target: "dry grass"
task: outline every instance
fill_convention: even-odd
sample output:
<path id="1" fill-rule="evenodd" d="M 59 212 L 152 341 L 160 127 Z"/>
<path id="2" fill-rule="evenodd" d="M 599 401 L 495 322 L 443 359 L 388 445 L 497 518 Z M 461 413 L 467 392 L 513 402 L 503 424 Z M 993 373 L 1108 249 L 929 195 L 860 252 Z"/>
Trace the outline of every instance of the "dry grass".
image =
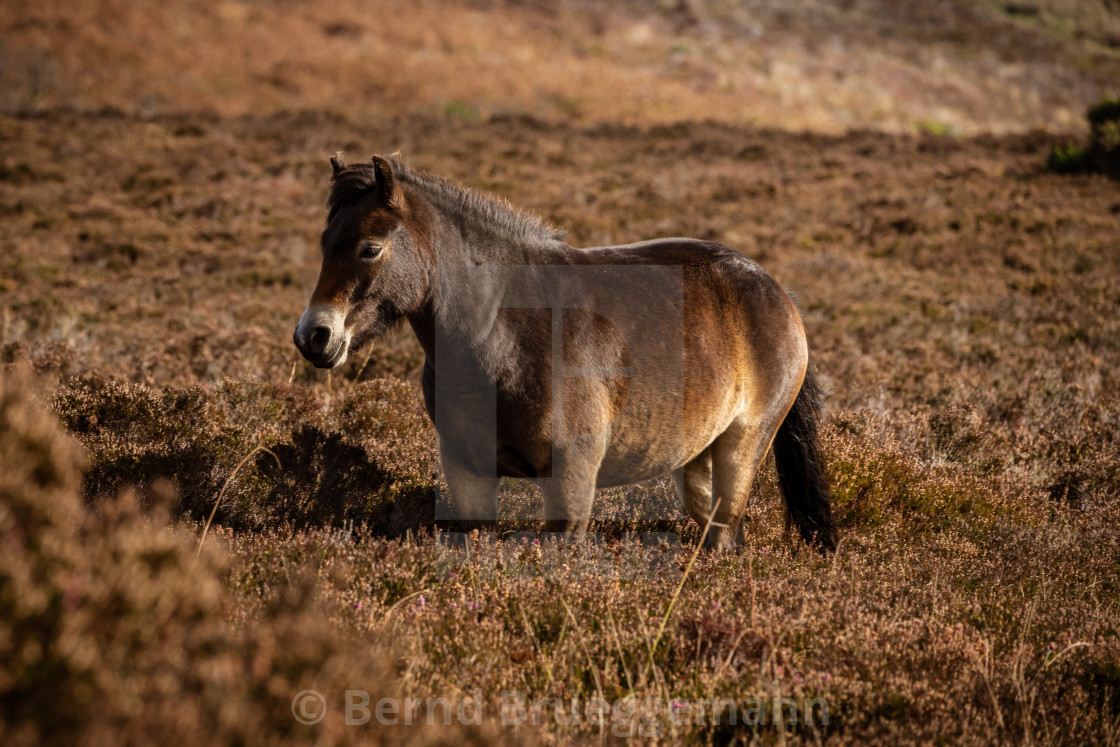
<path id="1" fill-rule="evenodd" d="M 331 117 L 149 120 L 74 114 L 3 120 L 4 136 L 22 149 L 9 160 L 4 221 L 5 357 L 37 369 L 37 387 L 89 455 L 82 485 L 89 500 L 135 485 L 143 505 L 154 502 L 161 478 L 174 483 L 176 515 L 202 522 L 241 457 L 263 443 L 282 463 L 259 453 L 229 486 L 207 544 L 231 553 L 220 614 L 240 626 L 255 626 L 286 587 L 306 582 L 318 590 L 315 613 L 332 624 L 334 646 L 373 640 L 392 647 L 402 694 L 483 693 L 496 723 L 503 687 L 542 697 L 699 699 L 803 694 L 829 699 L 829 737 L 841 741 L 1071 742 L 1111 735 L 1117 719 L 1117 517 L 1120 476 L 1116 445 L 1119 275 L 1112 246 L 1119 205 L 1109 179 L 1042 173 L 1053 138 L 819 138 L 707 125 L 667 128 L 574 128 L 513 119 L 453 125 L 431 120 L 369 126 Z M 497 191 L 571 229 L 580 244 L 684 233 L 729 241 L 761 261 L 800 295 L 822 378 L 835 392 L 824 434 L 845 545 L 834 563 L 788 554 L 771 473 L 758 486 L 748 545 L 739 555 L 701 559 L 681 591 L 660 643 L 651 650 L 685 562 L 675 549 L 642 549 L 633 532 L 673 532 L 692 543 L 699 530 L 682 517 L 665 482 L 603 493 L 592 526 L 608 544 L 564 551 L 527 545 L 482 546 L 469 554 L 394 538 L 422 524 L 438 491 L 434 438 L 413 387 L 385 375 L 415 376 L 419 350 L 404 335 L 375 346 L 360 382 L 349 368 L 332 384 L 294 358 L 287 339 L 315 273 L 314 241 L 326 169 L 314 155 L 355 139 L 359 129 L 374 142 L 408 142 L 421 164 Z M 539 497 L 513 483 L 502 498 L 507 531 L 535 529 Z M 679 737 L 720 742 L 752 735 L 705 721 L 675 726 Z M 593 737 L 599 730 L 585 721 L 547 733 Z M 84 158 L 52 160 L 50 152 L 81 144 Z M 788 736 L 811 741 L 817 732 L 799 726 Z"/>
<path id="2" fill-rule="evenodd" d="M 253 618 L 235 623 L 242 603 L 229 590 L 228 578 L 237 573 L 228 554 L 210 546 L 196 554 L 191 532 L 167 529 L 167 507 L 142 512 L 134 493 L 127 492 L 87 509 L 80 496 L 80 452 L 52 419 L 21 392 L 29 382 L 7 373 L 0 381 L 0 596 L 3 608 L 0 647 L 6 665 L 0 675 L 0 740 L 9 745 L 56 743 L 95 745 L 162 742 L 170 738 L 181 744 L 288 744 L 327 740 L 333 743 L 365 743 L 365 733 L 345 726 L 338 708 L 313 729 L 296 723 L 291 716 L 291 697 L 303 689 L 316 689 L 334 703 L 342 703 L 344 689 L 362 686 L 375 699 L 392 695 L 392 654 L 343 636 L 323 614 L 312 577 L 274 585 L 267 602 L 255 605 Z M 390 730 L 377 738 L 384 743 L 437 743 L 452 739 L 483 744 L 503 737 L 492 728 L 466 729 L 456 725 L 446 729 Z"/>
<path id="3" fill-rule="evenodd" d="M 630 538 L 566 549 L 520 540 L 474 546 L 466 553 L 424 543 L 398 543 L 361 536 L 340 548 L 321 533 L 239 535 L 231 541 L 239 569 L 232 584 L 247 600 L 271 598 L 270 588 L 307 573 L 297 559 L 315 555 L 334 572 L 322 583 L 344 626 L 362 639 L 386 634 L 406 661 L 405 690 L 420 695 L 434 687 L 488 693 L 495 711 L 502 690 L 518 690 L 539 698 L 674 699 L 691 702 L 719 699 L 826 698 L 830 717 L 828 728 L 791 727 L 787 737 L 810 742 L 825 734 L 840 742 L 1013 742 L 1068 743 L 1117 737 L 1117 569 L 1120 556 L 1114 500 L 1080 508 L 1043 499 L 1005 479 L 982 478 L 982 470 L 940 463 L 935 432 L 926 431 L 920 448 L 891 444 L 891 423 L 869 420 L 857 425 L 833 422 L 827 433 L 844 542 L 837 559 L 824 562 L 811 553 L 790 556 L 772 479 L 765 481 L 750 517 L 747 547 L 723 558 L 703 555 L 689 573 L 690 551 L 645 547 Z M 673 726 L 660 714 L 667 736 L 701 741 L 779 737 L 773 727 L 732 728 L 709 719 Z M 565 727 L 545 712 L 548 732 L 594 737 L 601 731 L 589 722 Z M 638 719 L 618 719 L 605 731 L 638 729 Z M 403 618 L 391 631 L 380 627 L 387 615 Z M 671 598 L 674 602 L 665 631 L 659 631 Z"/>
<path id="4" fill-rule="evenodd" d="M 1096 5 L 1038 2 L 1039 14 L 1006 17 L 1004 4 L 419 3 L 375 20 L 367 7 L 252 1 L 198 6 L 6 4 L 0 117 L 0 740 L 7 744 L 562 741 L 640 736 L 698 743 L 1115 743 L 1120 740 L 1120 230 L 1117 184 L 1101 175 L 1062 176 L 1044 170 L 1048 153 L 1120 73 Z M 535 531 L 540 496 L 511 480 L 502 493 L 502 540 L 471 538 L 464 549 L 434 543 L 428 530 L 439 493 L 435 438 L 413 384 L 422 354 L 407 334 L 373 345 L 329 381 L 297 358 L 289 337 L 316 274 L 328 155 L 401 149 L 417 165 L 507 197 L 570 230 L 577 245 L 689 234 L 734 244 L 798 292 L 821 378 L 833 393 L 823 432 L 843 544 L 831 560 L 793 551 L 784 535 L 772 467 L 754 488 L 746 547 L 688 568 L 701 529 L 683 517 L 667 480 L 601 492 L 591 527 L 602 541 L 561 548 L 516 534 Z M 337 708 L 315 729 L 291 718 L 292 695 L 306 687 L 378 697 L 477 697 L 485 704 L 481 730 L 377 730 L 344 726 Z M 672 722 L 630 707 L 729 698 L 739 704 L 778 697 L 827 699 L 829 723 L 734 728 L 708 714 Z M 619 705 L 601 728 L 588 721 L 499 729 L 503 690 Z M 812 136 L 748 125 L 755 121 L 836 132 L 851 124 L 880 130 Z M 1065 134 L 950 136 L 1069 125 Z M 638 534 L 679 535 L 684 544 L 642 544 Z M 214 525 L 196 562 L 202 524 L 215 508 Z"/>
<path id="5" fill-rule="evenodd" d="M 385 532 L 416 531 L 424 520 L 432 521 L 436 469 L 434 431 L 419 407 L 417 392 L 397 380 L 363 382 L 328 400 L 305 389 L 229 382 L 214 391 L 191 389 L 156 392 L 141 385 L 76 381 L 53 395 L 52 406 L 91 457 L 84 481 L 87 496 L 113 495 L 128 485 L 147 493 L 154 479 L 173 479 L 178 492 L 176 512 L 193 520 L 246 530 L 281 525 L 296 527 L 361 523 Z M 239 480 L 230 479 L 244 469 Z"/>
<path id="6" fill-rule="evenodd" d="M 692 703 L 722 699 L 825 698 L 829 725 L 789 727 L 788 738 L 812 741 L 825 734 L 842 741 L 928 740 L 1073 742 L 1114 735 L 1119 690 L 1116 587 L 1120 553 L 1115 499 L 1044 497 L 991 464 L 1001 451 L 958 409 L 918 423 L 868 415 L 830 420 L 825 437 L 844 542 L 835 560 L 788 552 L 772 473 L 761 479 L 744 550 L 727 556 L 699 556 L 624 538 L 566 549 L 518 540 L 476 544 L 466 553 L 432 544 L 376 538 L 369 529 L 293 531 L 285 526 L 307 518 L 301 500 L 276 508 L 263 532 L 218 531 L 197 563 L 191 532 L 161 532 L 162 514 L 141 513 L 131 493 L 98 505 L 91 515 L 78 503 L 74 447 L 9 383 L 0 410 L 5 441 L 4 586 L 13 667 L 4 688 L 12 710 L 4 720 L 12 740 L 35 740 L 41 729 L 91 744 L 122 734 L 141 738 L 170 729 L 188 742 L 196 739 L 193 725 L 218 723 L 230 739 L 362 739 L 365 731 L 336 723 L 320 732 L 292 731 L 286 698 L 312 684 L 340 701 L 342 688 L 376 689 L 382 658 L 342 653 L 356 642 L 392 653 L 401 680 L 391 697 L 481 694 L 491 727 L 500 721 L 502 691 L 516 690 L 537 698 L 672 699 Z M 772 725 L 743 730 L 696 715 L 674 724 L 661 713 L 622 710 L 603 727 L 614 734 L 664 728 L 666 737 L 707 740 L 778 736 Z M 594 736 L 602 730 L 587 721 L 564 727 L 546 708 L 547 730 L 559 736 Z M 128 693 L 151 689 L 153 677 L 168 700 L 136 710 Z M 652 485 L 627 496 L 606 496 L 601 511 L 623 510 Z M 92 472 L 109 460 L 104 442 L 89 450 Z M 407 419 L 411 408 L 382 397 L 379 408 Z M 276 393 L 266 389 L 240 396 L 266 406 Z M 73 391 L 55 400 L 63 412 L 79 409 Z M 312 500 L 316 481 L 302 480 L 299 495 Z M 677 527 L 687 539 L 700 539 L 678 514 Z M 169 488 L 155 486 L 144 493 L 158 502 Z M 521 740 L 537 732 L 524 727 L 508 734 Z M 55 701 L 71 703 L 61 719 Z M 122 401 L 100 392 L 118 411 Z"/>

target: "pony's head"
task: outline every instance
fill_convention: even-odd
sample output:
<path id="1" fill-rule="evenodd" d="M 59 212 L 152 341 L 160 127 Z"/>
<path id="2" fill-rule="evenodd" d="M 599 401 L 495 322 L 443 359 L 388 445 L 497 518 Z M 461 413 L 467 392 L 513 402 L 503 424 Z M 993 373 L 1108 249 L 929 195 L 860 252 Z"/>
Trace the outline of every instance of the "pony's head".
<path id="1" fill-rule="evenodd" d="M 293 335 L 294 343 L 306 359 L 321 368 L 335 368 L 345 361 L 348 355 L 370 339 L 378 337 L 406 315 L 419 309 L 427 301 L 432 267 L 431 251 L 417 207 L 409 204 L 396 175 L 401 163 L 375 155 L 370 161 L 346 166 L 338 153 L 331 158 L 333 173 L 327 224 L 321 238 L 323 261 L 316 287 Z"/>

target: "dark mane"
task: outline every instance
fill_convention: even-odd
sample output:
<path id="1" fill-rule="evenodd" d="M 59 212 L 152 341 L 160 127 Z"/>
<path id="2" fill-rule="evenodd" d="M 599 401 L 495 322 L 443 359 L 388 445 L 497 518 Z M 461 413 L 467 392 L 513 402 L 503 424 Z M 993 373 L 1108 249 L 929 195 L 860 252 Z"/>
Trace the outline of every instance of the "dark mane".
<path id="1" fill-rule="evenodd" d="M 328 224 L 343 207 L 356 203 L 377 186 L 376 170 L 371 162 L 359 162 L 345 167 L 334 176 L 331 183 L 332 188 L 327 203 L 329 212 L 327 219 Z"/>
<path id="2" fill-rule="evenodd" d="M 395 177 L 400 184 L 413 187 L 438 209 L 471 220 L 476 226 L 486 228 L 498 235 L 525 240 L 563 241 L 566 235 L 564 231 L 549 224 L 537 216 L 521 211 L 502 198 L 475 191 L 433 174 L 414 170 L 395 154 L 391 158 Z M 376 170 L 371 162 L 359 162 L 345 166 L 332 180 L 332 189 L 328 199 L 328 224 L 342 207 L 355 203 L 377 186 Z"/>

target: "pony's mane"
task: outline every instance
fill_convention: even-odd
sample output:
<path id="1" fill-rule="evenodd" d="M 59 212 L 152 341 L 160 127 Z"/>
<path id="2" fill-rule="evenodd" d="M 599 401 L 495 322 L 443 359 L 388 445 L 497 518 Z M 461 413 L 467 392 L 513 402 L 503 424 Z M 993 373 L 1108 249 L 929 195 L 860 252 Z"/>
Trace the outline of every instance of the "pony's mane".
<path id="1" fill-rule="evenodd" d="M 342 208 L 358 202 L 367 194 L 375 189 L 377 185 L 376 170 L 371 162 L 361 162 L 348 165 L 334 175 L 331 182 L 331 191 L 327 200 L 328 212 L 327 223 L 329 223 Z"/>
<path id="2" fill-rule="evenodd" d="M 535 215 L 521 211 L 503 198 L 475 191 L 433 174 L 412 169 L 396 154 L 390 157 L 395 177 L 400 184 L 415 188 L 437 209 L 466 219 L 477 227 L 501 236 L 524 240 L 564 241 L 566 233 Z M 334 178 L 328 201 L 328 223 L 340 209 L 356 202 L 378 186 L 376 170 L 372 162 L 359 162 L 345 166 Z"/>

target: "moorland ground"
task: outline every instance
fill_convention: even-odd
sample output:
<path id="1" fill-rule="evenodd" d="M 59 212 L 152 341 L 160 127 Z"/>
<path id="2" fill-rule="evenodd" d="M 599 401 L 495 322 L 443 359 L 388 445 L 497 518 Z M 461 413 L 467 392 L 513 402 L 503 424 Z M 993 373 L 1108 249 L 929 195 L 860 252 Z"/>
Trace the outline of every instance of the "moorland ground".
<path id="1" fill-rule="evenodd" d="M 4 6 L 5 98 L 0 116 L 0 426 L 2 453 L 3 736 L 6 742 L 146 740 L 172 729 L 184 741 L 464 742 L 623 738 L 629 729 L 664 728 L 663 738 L 705 741 L 1110 743 L 1120 738 L 1120 459 L 1117 455 L 1120 186 L 1104 176 L 1049 174 L 1043 168 L 1052 146 L 1085 136 L 1080 113 L 1120 76 L 1114 16 L 1089 4 L 861 3 L 746 8 L 735 3 L 423 3 L 379 17 L 362 7 L 229 2 L 208 6 L 95 3 L 76 9 L 51 2 Z M 536 494 L 513 481 L 503 491 L 503 541 L 456 549 L 434 543 L 426 526 L 440 486 L 434 437 L 416 388 L 422 353 L 405 331 L 376 343 L 330 377 L 300 360 L 289 338 L 316 276 L 331 152 L 401 151 L 413 165 L 488 191 L 544 216 L 584 246 L 679 234 L 722 241 L 756 259 L 798 297 L 828 405 L 823 436 L 843 543 L 831 560 L 790 549 L 771 467 L 755 485 L 744 549 L 722 557 L 691 556 L 699 530 L 681 515 L 667 480 L 600 494 L 593 527 L 604 541 L 559 549 L 510 533 L 535 529 Z M 502 691 L 544 698 L 701 702 L 789 697 L 827 700 L 829 724 L 733 725 L 707 717 L 625 716 L 500 728 Z M 484 724 L 422 730 L 343 725 L 344 689 L 397 698 L 480 699 Z M 305 727 L 292 719 L 291 698 L 303 688 L 323 692 L 330 707 L 323 723 Z M 684 544 L 642 544 L 641 533 L 676 534 Z M 222 500 L 198 560 L 199 535 L 220 493 Z"/>

